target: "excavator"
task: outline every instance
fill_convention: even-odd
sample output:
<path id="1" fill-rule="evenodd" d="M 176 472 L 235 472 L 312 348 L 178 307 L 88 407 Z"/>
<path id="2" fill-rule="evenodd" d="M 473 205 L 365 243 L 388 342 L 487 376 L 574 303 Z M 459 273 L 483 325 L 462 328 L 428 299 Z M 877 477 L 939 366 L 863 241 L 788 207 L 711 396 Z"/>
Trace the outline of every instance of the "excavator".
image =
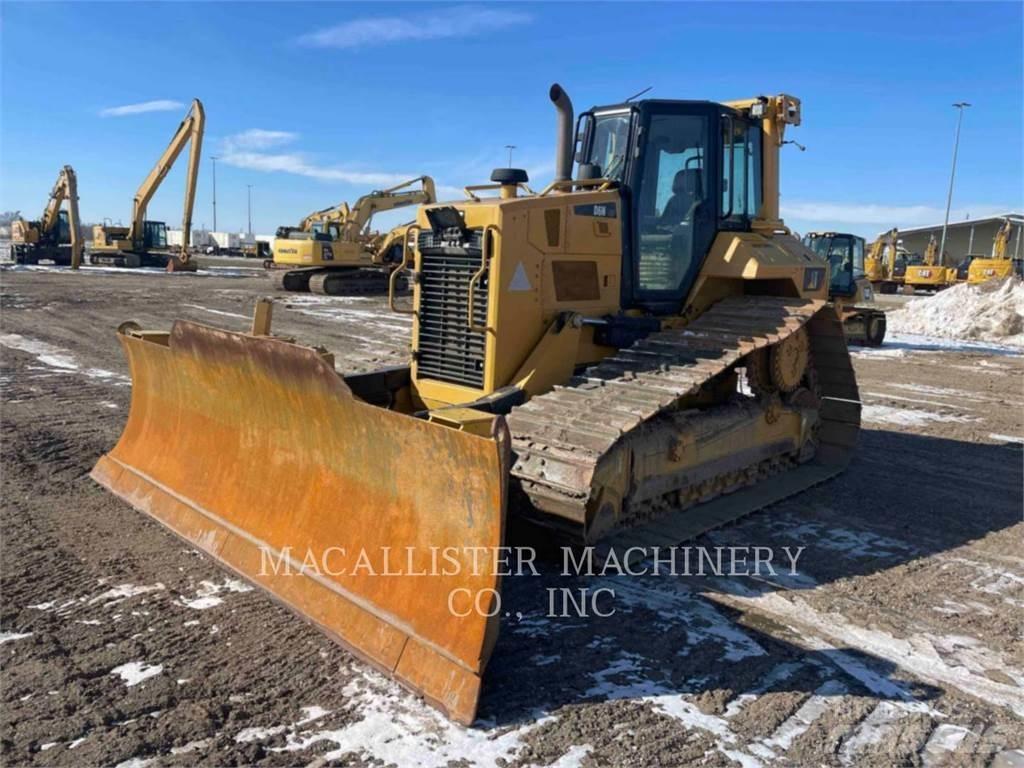
<path id="1" fill-rule="evenodd" d="M 53 187 L 46 208 L 38 221 L 27 221 L 19 217 L 13 221 L 11 229 L 11 255 L 16 264 L 38 264 L 40 260 L 50 260 L 59 265 L 69 265 L 76 270 L 81 262 L 83 247 L 79 226 L 77 183 L 75 172 L 70 165 L 64 165 Z M 65 199 L 68 203 L 67 212 L 61 207 Z"/>
<path id="2" fill-rule="evenodd" d="M 875 291 L 886 294 L 896 293 L 902 284 L 905 265 L 905 260 L 900 259 L 899 239 L 898 228 L 893 228 L 876 239 L 871 245 L 865 261 L 865 273 Z"/>
<path id="3" fill-rule="evenodd" d="M 886 329 L 886 314 L 877 308 L 863 306 L 863 302 L 871 302 L 875 299 L 872 285 L 866 277 L 865 262 L 865 239 L 849 233 L 821 232 L 809 232 L 803 238 L 804 245 L 830 264 L 829 296 L 843 325 L 848 341 L 869 346 L 880 346 L 884 340 Z"/>
<path id="4" fill-rule="evenodd" d="M 1012 235 L 1013 221 L 1009 218 L 1005 218 L 1003 224 L 996 233 L 990 257 L 976 256 L 970 261 L 967 280 L 969 284 L 976 285 L 992 280 L 1000 280 L 1009 277 L 1015 273 L 1015 265 L 1010 255 L 1008 246 Z M 1016 272 L 1020 272 L 1019 266 Z"/>
<path id="5" fill-rule="evenodd" d="M 800 125 L 801 101 L 785 94 L 734 101 L 635 100 L 587 109 L 575 122 L 570 97 L 556 83 L 549 94 L 557 116 L 556 174 L 543 191 L 529 192 L 526 171 L 503 167 L 459 201 L 420 206 L 401 265 L 389 276 L 389 306 L 412 317 L 410 364 L 350 375 L 336 371 L 331 351 L 271 333 L 272 302 L 258 301 L 250 333 L 237 333 L 178 319 L 169 330 L 146 330 L 128 320 L 117 331 L 132 374 L 132 403 L 123 435 L 91 472 L 95 481 L 266 591 L 460 723 L 471 724 L 501 620 L 501 577 L 511 571 L 506 531 L 540 545 L 585 546 L 633 563 L 655 546 L 671 547 L 833 477 L 847 465 L 860 428 L 860 397 L 841 323 L 828 298 L 828 266 L 794 236 L 779 217 L 780 152 L 786 127 Z M 410 299 L 395 290 L 402 273 L 412 274 Z"/>
<path id="6" fill-rule="evenodd" d="M 921 263 L 917 264 L 908 264 L 903 277 L 903 293 L 908 294 L 913 294 L 918 290 L 933 292 L 941 290 L 955 284 L 957 279 L 957 267 L 945 267 L 938 253 L 938 242 L 933 234 L 930 238 Z"/>
<path id="7" fill-rule="evenodd" d="M 347 202 L 309 214 L 297 227 L 281 227 L 277 230 L 273 248 L 273 261 L 267 264 L 275 289 L 287 291 L 309 291 L 329 296 L 387 288 L 387 271 L 395 267 L 400 260 L 409 225 L 403 225 L 384 235 L 368 230 L 374 214 L 407 206 L 433 203 L 436 199 L 434 182 L 428 175 L 403 182 L 388 189 L 364 195 L 350 208 Z M 408 189 L 418 183 L 420 189 Z"/>
<path id="8" fill-rule="evenodd" d="M 131 226 L 96 225 L 93 229 L 93 242 L 90 252 L 90 263 L 132 268 L 144 266 L 165 268 L 169 271 L 196 271 L 196 264 L 189 253 L 192 213 L 200 164 L 201 149 L 205 123 L 205 111 L 199 99 L 194 99 L 189 112 L 182 121 L 164 152 L 137 191 L 133 201 Z M 146 220 L 147 207 L 187 143 L 191 143 L 186 177 L 182 227 L 183 235 L 181 251 L 173 253 L 168 246 L 166 222 Z"/>

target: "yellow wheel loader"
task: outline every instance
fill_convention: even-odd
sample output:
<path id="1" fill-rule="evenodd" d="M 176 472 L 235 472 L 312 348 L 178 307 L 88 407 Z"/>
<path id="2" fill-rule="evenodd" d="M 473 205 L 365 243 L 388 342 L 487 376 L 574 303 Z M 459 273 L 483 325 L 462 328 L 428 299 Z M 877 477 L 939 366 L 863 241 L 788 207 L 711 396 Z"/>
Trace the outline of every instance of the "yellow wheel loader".
<path id="1" fill-rule="evenodd" d="M 869 346 L 880 346 L 884 340 L 886 329 L 886 314 L 878 308 L 863 306 L 863 302 L 874 302 L 874 291 L 865 271 L 865 239 L 852 234 L 829 232 L 811 232 L 804 236 L 802 243 L 830 265 L 829 296 L 841 321 L 848 340 L 853 343 Z"/>
<path id="2" fill-rule="evenodd" d="M 1013 221 L 1008 217 L 995 235 L 991 257 L 976 256 L 970 261 L 967 280 L 969 284 L 975 285 L 994 280 L 1002 280 L 1014 274 L 1021 274 L 1021 263 L 1015 263 L 1010 254 L 1008 246 L 1012 235 Z M 1020 223 L 1018 220 L 1018 237 L 1020 237 Z"/>
<path id="3" fill-rule="evenodd" d="M 157 163 L 138 189 L 133 201 L 131 226 L 94 225 L 90 259 L 92 264 L 131 268 L 144 266 L 165 268 L 169 271 L 196 271 L 196 264 L 189 252 L 192 214 L 201 156 L 201 148 L 205 124 L 205 115 L 202 103 L 195 98 L 188 113 L 179 126 Z M 187 143 L 191 145 L 185 187 L 182 228 L 183 232 L 182 246 L 180 252 L 173 252 L 168 245 L 165 222 L 146 220 L 147 206 Z"/>
<path id="4" fill-rule="evenodd" d="M 77 183 L 75 172 L 70 165 L 65 165 L 61 170 L 52 190 L 46 208 L 38 221 L 27 221 L 19 217 L 11 223 L 11 258 L 18 264 L 38 264 L 40 260 L 50 260 L 59 265 L 69 265 L 76 270 L 80 266 L 83 247 L 79 226 Z M 62 203 L 68 201 L 68 211 L 62 210 Z"/>
<path id="5" fill-rule="evenodd" d="M 351 208 L 345 203 L 310 214 L 296 227 L 279 227 L 273 245 L 273 260 L 267 263 L 275 289 L 287 291 L 308 291 L 329 295 L 336 295 L 386 289 L 388 273 L 401 261 L 408 225 L 397 228 L 386 235 L 369 231 L 374 214 L 408 206 L 434 202 L 436 198 L 434 182 L 429 176 L 422 176 L 381 191 L 375 191 L 359 198 Z M 417 184 L 421 185 L 419 189 L 408 189 Z"/>
<path id="6" fill-rule="evenodd" d="M 500 168 L 489 185 L 467 187 L 467 200 L 420 207 L 401 269 L 412 274 L 413 292 L 407 307 L 390 291 L 391 308 L 413 314 L 411 364 L 352 376 L 336 372 L 330 352 L 270 334 L 264 302 L 248 335 L 178 320 L 169 331 L 146 331 L 129 322 L 119 330 L 133 378 L 132 404 L 124 434 L 91 472 L 95 480 L 282 601 L 363 657 L 464 724 L 474 720 L 482 677 L 499 629 L 507 511 L 539 541 L 600 545 L 607 553 L 674 545 L 823 481 L 843 470 L 859 434 L 860 398 L 841 324 L 828 299 L 829 269 L 778 219 L 779 152 L 786 126 L 800 123 L 800 102 L 787 94 L 732 102 L 646 100 L 593 108 L 579 118 L 578 170 L 573 175 L 574 123 L 570 98 L 555 84 L 550 94 L 558 116 L 556 179 L 540 193 L 528 193 L 525 171 Z"/>

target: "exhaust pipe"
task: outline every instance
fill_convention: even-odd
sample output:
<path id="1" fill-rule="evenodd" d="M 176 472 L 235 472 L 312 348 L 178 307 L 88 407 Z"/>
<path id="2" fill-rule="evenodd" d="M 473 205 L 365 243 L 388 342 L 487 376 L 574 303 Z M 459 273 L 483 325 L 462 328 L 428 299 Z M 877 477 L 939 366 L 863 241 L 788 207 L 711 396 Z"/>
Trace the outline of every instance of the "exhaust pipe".
<path id="1" fill-rule="evenodd" d="M 573 135 L 574 127 L 574 115 L 571 100 L 564 90 L 556 83 L 551 86 L 549 96 L 557 112 L 557 129 L 555 171 L 554 181 L 566 181 L 572 178 L 574 139 Z"/>

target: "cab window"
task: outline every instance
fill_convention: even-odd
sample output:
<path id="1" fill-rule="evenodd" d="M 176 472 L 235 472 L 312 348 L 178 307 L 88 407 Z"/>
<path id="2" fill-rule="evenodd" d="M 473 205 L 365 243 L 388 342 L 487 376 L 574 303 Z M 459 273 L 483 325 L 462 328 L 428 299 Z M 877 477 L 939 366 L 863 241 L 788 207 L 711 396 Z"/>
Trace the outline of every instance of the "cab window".
<path id="1" fill-rule="evenodd" d="M 591 128 L 592 137 L 589 143 L 589 151 L 584 162 L 598 166 L 600 177 L 622 182 L 624 176 L 630 135 L 631 112 L 627 111 L 594 115 Z"/>
<path id="2" fill-rule="evenodd" d="M 725 115 L 721 121 L 722 143 L 721 216 L 727 227 L 729 223 L 745 226 L 748 221 L 756 216 L 761 202 L 761 132 L 759 127 L 737 117 Z"/>
<path id="3" fill-rule="evenodd" d="M 690 281 L 705 253 L 704 227 L 698 225 L 707 219 L 707 212 L 714 203 L 709 194 L 706 169 L 707 147 L 707 119 L 704 115 L 682 114 L 653 114 L 645 132 L 647 138 L 637 198 L 638 212 L 638 250 L 636 262 L 636 283 L 641 292 L 679 291 Z"/>

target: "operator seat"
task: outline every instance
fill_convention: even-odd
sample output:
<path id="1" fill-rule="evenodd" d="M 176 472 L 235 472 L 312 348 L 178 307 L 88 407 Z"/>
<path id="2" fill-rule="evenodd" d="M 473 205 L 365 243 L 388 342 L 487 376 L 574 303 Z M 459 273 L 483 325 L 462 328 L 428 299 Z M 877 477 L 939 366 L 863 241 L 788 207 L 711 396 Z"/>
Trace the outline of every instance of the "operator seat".
<path id="1" fill-rule="evenodd" d="M 675 226 L 692 217 L 693 210 L 702 200 L 702 184 L 701 169 L 697 168 L 679 170 L 673 179 L 672 194 L 658 220 L 659 226 Z"/>

